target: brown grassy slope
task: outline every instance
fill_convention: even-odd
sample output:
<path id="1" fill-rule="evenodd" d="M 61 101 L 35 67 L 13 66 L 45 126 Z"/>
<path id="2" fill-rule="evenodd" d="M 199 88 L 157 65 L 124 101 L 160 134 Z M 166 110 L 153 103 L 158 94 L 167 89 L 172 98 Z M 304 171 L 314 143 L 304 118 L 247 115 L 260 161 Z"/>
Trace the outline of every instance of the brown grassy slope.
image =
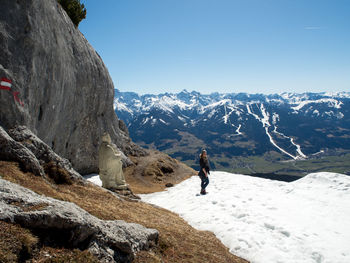
<path id="1" fill-rule="evenodd" d="M 124 171 L 125 179 L 131 187 L 134 193 L 138 194 L 143 193 L 151 193 L 164 190 L 167 183 L 176 184 L 196 174 L 197 173 L 193 169 L 161 152 L 152 150 L 147 150 L 149 155 L 142 157 L 137 157 L 129 156 L 129 158 L 137 165 L 128 167 Z"/>
<path id="2" fill-rule="evenodd" d="M 118 219 L 141 224 L 147 227 L 157 229 L 160 233 L 159 244 L 150 251 L 138 253 L 137 257 L 134 262 L 138 263 L 157 262 L 199 262 L 197 263 L 210 262 L 214 263 L 221 262 L 247 262 L 231 254 L 225 246 L 217 239 L 213 233 L 204 231 L 199 231 L 193 228 L 177 215 L 164 209 L 158 208 L 142 202 L 132 202 L 119 199 L 109 192 L 101 188 L 91 184 L 85 186 L 81 185 L 50 185 L 41 178 L 28 173 L 25 174 L 19 170 L 18 165 L 15 163 L 0 161 L 0 177 L 28 188 L 39 194 L 41 194 L 62 200 L 73 202 L 98 218 L 111 220 Z"/>

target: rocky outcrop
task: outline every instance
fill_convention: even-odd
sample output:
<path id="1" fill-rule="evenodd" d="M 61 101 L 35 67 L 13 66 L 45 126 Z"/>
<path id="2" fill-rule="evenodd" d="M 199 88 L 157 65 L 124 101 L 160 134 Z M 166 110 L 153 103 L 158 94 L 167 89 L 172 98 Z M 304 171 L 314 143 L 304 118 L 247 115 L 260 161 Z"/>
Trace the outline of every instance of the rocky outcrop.
<path id="1" fill-rule="evenodd" d="M 0 125 L 7 129 L 11 128 L 16 125 L 25 125 L 61 156 L 70 160 L 74 168 L 81 174 L 97 172 L 98 168 L 98 149 L 102 132 L 108 132 L 111 136 L 113 142 L 126 154 L 141 155 L 145 153 L 141 148 L 132 143 L 125 128 L 114 113 L 113 106 L 114 87 L 108 72 L 102 60 L 77 28 L 76 29 L 65 12 L 55 0 L 47 0 L 43 1 L 29 0 L 24 1 L 2 0 L 1 5 L 2 13 L 0 17 L 0 78 L 4 77 L 12 81 L 11 93 L 5 89 L 0 89 Z M 15 95 L 23 102 L 23 106 L 16 100 L 13 92 L 19 92 Z M 131 163 L 124 160 L 124 164 Z"/>
<path id="2" fill-rule="evenodd" d="M 10 161 L 17 161 L 20 165 L 23 170 L 31 172 L 36 175 L 43 176 L 44 178 L 44 171 L 39 162 L 33 153 L 23 145 L 17 142 L 10 137 L 4 129 L 0 125 L 0 159 Z"/>
<path id="3" fill-rule="evenodd" d="M 23 145 L 33 153 L 40 163 L 44 168 L 45 172 L 52 175 L 52 168 L 57 170 L 62 169 L 68 174 L 69 180 L 76 181 L 83 180 L 82 176 L 74 170 L 71 164 L 67 159 L 63 158 L 58 155 L 46 144 L 42 141 L 25 126 L 16 126 L 16 127 L 8 131 L 9 135 L 16 141 Z M 65 180 L 62 178 L 56 178 L 53 176 L 57 183 Z"/>
<path id="4" fill-rule="evenodd" d="M 74 204 L 39 195 L 30 190 L 4 180 L 0 179 L 0 220 L 18 224 L 33 231 L 41 239 L 44 244 L 49 243 L 55 240 L 56 245 L 72 248 L 88 249 L 91 253 L 95 255 L 103 262 L 131 262 L 137 251 L 147 249 L 158 241 L 158 231 L 154 229 L 149 229 L 137 224 L 120 221 L 107 221 L 101 220 L 93 216 Z"/>
<path id="5" fill-rule="evenodd" d="M 83 177 L 75 171 L 69 161 L 59 156 L 46 144 L 42 141 L 25 126 L 17 126 L 14 128 L 9 130 L 8 133 L 0 126 L 0 159 L 19 162 L 22 168 L 39 176 L 45 177 L 45 173 L 57 183 L 62 183 L 83 182 Z"/>

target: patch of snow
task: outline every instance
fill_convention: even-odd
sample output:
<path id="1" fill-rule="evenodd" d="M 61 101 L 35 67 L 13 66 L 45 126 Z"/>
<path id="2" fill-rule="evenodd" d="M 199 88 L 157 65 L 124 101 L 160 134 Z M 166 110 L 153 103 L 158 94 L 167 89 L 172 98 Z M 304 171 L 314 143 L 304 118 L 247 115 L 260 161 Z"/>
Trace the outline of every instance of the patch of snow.
<path id="1" fill-rule="evenodd" d="M 253 115 L 252 110 L 251 112 L 250 104 L 248 103 L 246 104 L 247 112 L 252 115 Z"/>
<path id="2" fill-rule="evenodd" d="M 324 99 L 314 100 L 309 100 L 299 101 L 299 103 L 297 106 L 291 107 L 293 110 L 298 111 L 306 105 L 310 104 L 311 103 L 328 103 L 328 106 L 331 107 L 338 109 L 340 109 L 342 104 L 343 104 L 342 102 L 334 99 L 328 98 L 322 98 Z"/>
<path id="3" fill-rule="evenodd" d="M 134 99 L 133 98 L 132 103 L 134 106 L 135 107 L 139 110 L 141 109 L 142 105 L 142 104 L 141 100 L 137 99 Z"/>
<path id="4" fill-rule="evenodd" d="M 241 114 L 241 111 L 240 113 L 239 109 L 232 105 L 227 105 L 229 106 L 224 105 L 225 116 L 224 114 L 223 118 L 224 122 L 226 125 L 228 121 L 232 126 L 232 124 L 230 120 L 230 115 L 231 117 L 232 113 L 234 113 L 238 116 L 242 115 Z M 230 110 L 229 114 L 228 111 L 228 110 Z"/>
<path id="5" fill-rule="evenodd" d="M 224 105 L 225 114 L 223 118 L 224 119 L 224 123 L 227 124 L 227 122 L 229 115 L 227 113 L 226 105 Z"/>
<path id="6" fill-rule="evenodd" d="M 142 125 L 144 125 L 151 119 L 149 117 L 145 117 L 147 118 L 143 120 Z"/>
<path id="7" fill-rule="evenodd" d="M 344 118 L 344 114 L 342 112 L 338 112 L 336 115 L 337 118 L 340 119 Z"/>
<path id="8" fill-rule="evenodd" d="M 152 108 L 158 108 L 166 112 L 174 113 L 172 108 L 175 106 L 177 106 L 182 107 L 184 103 L 171 97 L 167 96 L 163 96 L 159 98 L 158 96 L 154 97 L 148 98 L 145 100 L 145 104 L 147 104 L 143 107 L 143 111 L 148 111 Z"/>
<path id="9" fill-rule="evenodd" d="M 242 113 L 239 109 L 235 109 L 234 111 L 236 115 L 240 117 Z"/>
<path id="10" fill-rule="evenodd" d="M 210 113 L 208 114 L 207 115 L 208 118 L 212 118 L 217 112 L 217 110 L 216 109 L 212 109 Z"/>
<path id="11" fill-rule="evenodd" d="M 304 158 L 304 159 L 308 157 L 301 151 L 301 146 L 297 144 L 294 142 L 294 138 L 291 137 L 290 140 L 293 145 L 297 148 L 297 153 L 298 153 L 300 157 Z M 300 159 L 299 157 L 298 159 Z"/>
<path id="12" fill-rule="evenodd" d="M 102 182 L 98 174 L 90 174 L 83 177 L 85 178 L 85 179 L 94 184 L 102 187 Z"/>
<path id="13" fill-rule="evenodd" d="M 113 106 L 115 111 L 116 109 L 119 111 L 125 111 L 133 115 L 133 111 L 129 108 L 128 107 L 126 103 L 121 102 L 117 99 L 115 99 L 114 102 Z"/>
<path id="14" fill-rule="evenodd" d="M 232 101 L 229 99 L 225 99 L 215 102 L 212 103 L 206 106 L 205 105 L 205 109 L 210 109 L 215 108 L 219 106 L 222 106 L 228 104 L 232 104 Z"/>
<path id="15" fill-rule="evenodd" d="M 277 134 L 278 134 L 284 138 L 289 139 L 292 145 L 294 145 L 296 148 L 297 153 L 298 151 L 299 156 L 295 156 L 289 155 L 294 159 L 304 159 L 308 157 L 301 151 L 301 146 L 297 144 L 294 142 L 294 138 L 286 136 L 286 135 L 282 133 L 277 131 L 277 127 L 276 125 L 273 132 Z"/>
<path id="16" fill-rule="evenodd" d="M 269 113 L 265 111 L 264 103 L 263 105 L 261 102 L 260 109 L 263 116 L 263 118 L 261 120 L 262 124 L 263 122 L 263 127 L 267 127 L 271 126 L 269 122 Z"/>
<path id="17" fill-rule="evenodd" d="M 191 126 L 194 127 L 197 123 L 197 121 L 193 120 L 191 120 Z"/>
<path id="18" fill-rule="evenodd" d="M 284 138 L 289 139 L 291 139 L 289 137 L 282 133 L 277 131 L 277 127 L 278 128 L 276 125 L 274 128 L 274 131 L 273 132 L 277 134 L 278 134 Z"/>
<path id="19" fill-rule="evenodd" d="M 276 144 L 276 143 L 273 139 L 268 130 L 268 127 L 265 127 L 265 129 L 267 136 L 268 136 L 271 143 L 272 144 L 278 149 L 285 154 L 289 156 L 295 160 L 298 159 L 296 156 L 294 156 Z"/>
<path id="20" fill-rule="evenodd" d="M 280 119 L 279 115 L 277 113 L 273 113 L 272 118 L 272 122 L 275 126 L 277 122 L 277 121 L 281 120 Z"/>
<path id="21" fill-rule="evenodd" d="M 159 119 L 159 121 L 166 125 L 168 125 L 170 124 L 166 122 L 162 119 Z"/>
<path id="22" fill-rule="evenodd" d="M 329 115 L 327 116 L 331 117 L 335 115 L 333 111 L 332 111 L 325 112 L 325 115 Z"/>
<path id="23" fill-rule="evenodd" d="M 179 120 L 180 120 L 184 122 L 186 122 L 186 119 L 180 116 L 177 116 Z"/>
<path id="24" fill-rule="evenodd" d="M 313 113 L 315 115 L 319 116 L 320 114 L 318 110 L 314 110 Z"/>
<path id="25" fill-rule="evenodd" d="M 327 92 L 325 93 L 324 94 L 324 95 L 329 97 L 344 98 L 350 98 L 350 92 Z"/>
<path id="26" fill-rule="evenodd" d="M 322 154 L 326 151 L 322 150 L 321 151 L 311 154 L 313 156 L 317 155 Z"/>
<path id="27" fill-rule="evenodd" d="M 177 99 L 175 96 L 170 97 L 166 96 L 163 96 L 160 101 L 162 104 L 171 108 L 173 108 L 175 106 L 179 107 L 181 109 L 185 109 L 191 106 L 187 104 L 182 101 Z"/>
<path id="28" fill-rule="evenodd" d="M 191 98 L 190 101 L 192 105 L 198 104 L 198 100 L 195 98 Z"/>
<path id="29" fill-rule="evenodd" d="M 240 132 L 240 130 L 242 126 L 240 123 L 239 126 L 236 130 L 237 135 L 241 135 L 244 133 Z"/>
<path id="30" fill-rule="evenodd" d="M 349 247 L 350 233 L 350 177 L 345 175 L 330 173 L 320 173 L 310 174 L 301 179 L 291 183 L 270 180 L 223 172 L 211 172 L 208 190 L 209 194 L 204 196 L 196 196 L 196 192 L 200 190 L 200 180 L 198 176 L 194 176 L 178 185 L 163 192 L 146 195 L 142 195 L 142 200 L 170 210 L 178 214 L 197 229 L 211 231 L 229 248 L 232 253 L 244 258 L 253 263 L 282 263 L 304 263 L 329 262 L 346 263 L 350 262 L 350 251 Z"/>

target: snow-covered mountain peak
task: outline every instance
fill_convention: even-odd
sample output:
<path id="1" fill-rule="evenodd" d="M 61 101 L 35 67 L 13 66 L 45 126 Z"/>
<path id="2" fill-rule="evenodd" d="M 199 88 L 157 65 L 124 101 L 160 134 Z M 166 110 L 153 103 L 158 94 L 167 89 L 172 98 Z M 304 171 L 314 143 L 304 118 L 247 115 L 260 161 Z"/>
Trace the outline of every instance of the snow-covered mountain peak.
<path id="1" fill-rule="evenodd" d="M 215 155 L 225 160 L 220 162 L 217 166 L 228 167 L 227 159 L 237 156 L 263 155 L 278 152 L 288 159 L 296 160 L 305 159 L 327 149 L 340 150 L 338 149 L 350 150 L 350 92 L 345 92 L 333 94 L 325 93 L 285 93 L 268 95 L 260 94 L 232 93 L 220 94 L 221 93 L 203 94 L 194 91 L 190 92 L 185 90 L 179 93 L 167 93 L 156 95 L 149 94 L 140 96 L 134 93 L 116 92 L 115 103 L 115 109 L 119 118 L 125 121 L 129 128 L 131 137 L 136 141 L 152 143 L 161 150 L 170 150 L 175 153 L 173 157 L 182 156 L 190 157 L 194 150 L 184 146 L 190 144 L 194 147 L 205 147 Z"/>
<path id="2" fill-rule="evenodd" d="M 333 108 L 340 109 L 343 102 L 340 101 L 332 98 L 321 98 L 323 99 L 311 100 L 294 100 L 293 104 L 297 106 L 293 106 L 292 109 L 294 109 L 296 111 L 300 110 L 300 109 L 309 104 L 316 104 L 327 103 L 328 105 L 328 107 Z"/>
<path id="3" fill-rule="evenodd" d="M 248 103 L 258 103 L 263 102 L 281 104 L 292 104 L 297 110 L 308 104 L 315 103 L 332 103 L 333 107 L 340 108 L 341 104 L 340 99 L 350 99 L 350 92 L 328 93 L 305 93 L 301 94 L 291 93 L 286 93 L 266 95 L 260 94 L 234 93 L 227 93 L 223 94 L 217 93 L 212 93 L 206 96 L 195 91 L 189 92 L 184 90 L 179 93 L 168 93 L 156 95 L 146 95 L 139 97 L 141 101 L 147 101 L 147 98 L 157 98 L 163 105 L 171 108 L 176 106 L 182 109 L 191 109 L 197 107 L 201 108 L 204 107 L 214 107 L 221 104 L 223 100 L 227 104 L 230 99 L 232 105 Z M 147 106 L 152 107 L 151 103 Z"/>

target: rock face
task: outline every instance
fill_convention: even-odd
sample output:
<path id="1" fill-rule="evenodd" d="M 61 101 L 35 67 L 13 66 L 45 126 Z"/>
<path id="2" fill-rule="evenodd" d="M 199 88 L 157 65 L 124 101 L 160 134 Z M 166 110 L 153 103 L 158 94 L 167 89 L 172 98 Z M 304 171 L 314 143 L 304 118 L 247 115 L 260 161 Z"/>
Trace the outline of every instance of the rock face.
<path id="1" fill-rule="evenodd" d="M 61 156 L 70 160 L 76 170 L 82 174 L 96 172 L 98 168 L 98 148 L 101 136 L 104 132 L 108 132 L 111 136 L 114 143 L 126 154 L 142 155 L 146 153 L 139 147 L 132 143 L 122 123 L 120 128 L 118 119 L 113 110 L 114 87 L 108 72 L 102 60 L 77 28 L 76 29 L 65 12 L 55 0 L 47 0 L 43 1 L 29 0 L 24 1 L 2 0 L 1 7 L 3 11 L 0 17 L 0 78 L 4 77 L 12 81 L 11 92 L 0 88 L 0 125 L 7 129 L 11 128 L 15 125 L 25 125 Z M 17 95 L 23 103 L 23 107 L 15 100 L 12 92 L 19 92 Z"/>
<path id="2" fill-rule="evenodd" d="M 149 229 L 137 224 L 120 221 L 106 221 L 98 219 L 85 211 L 74 204 L 39 195 L 30 190 L 4 180 L 0 179 L 0 220 L 18 224 L 35 232 L 44 243 L 54 239 L 57 242 L 62 242 L 62 246 L 84 249 L 89 249 L 90 252 L 98 257 L 103 262 L 132 262 L 136 251 L 147 249 L 154 243 L 158 242 L 158 231 L 154 229 Z"/>

